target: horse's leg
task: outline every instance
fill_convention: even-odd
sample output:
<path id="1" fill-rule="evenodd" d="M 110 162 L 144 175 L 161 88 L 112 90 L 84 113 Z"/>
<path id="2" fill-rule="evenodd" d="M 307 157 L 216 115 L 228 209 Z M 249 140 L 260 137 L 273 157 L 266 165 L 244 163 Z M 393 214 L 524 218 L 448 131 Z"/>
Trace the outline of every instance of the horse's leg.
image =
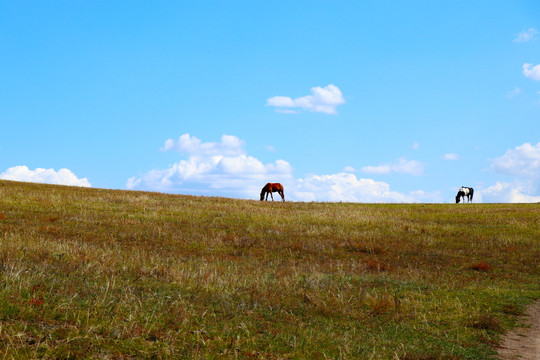
<path id="1" fill-rule="evenodd" d="M 272 192 L 273 193 L 272 189 L 270 192 L 270 193 L 272 200 L 273 201 L 274 201 L 273 196 Z"/>
<path id="2" fill-rule="evenodd" d="M 278 191 L 278 192 L 282 198 L 282 201 L 285 202 L 284 193 L 284 192 L 285 191 L 282 190 Z"/>

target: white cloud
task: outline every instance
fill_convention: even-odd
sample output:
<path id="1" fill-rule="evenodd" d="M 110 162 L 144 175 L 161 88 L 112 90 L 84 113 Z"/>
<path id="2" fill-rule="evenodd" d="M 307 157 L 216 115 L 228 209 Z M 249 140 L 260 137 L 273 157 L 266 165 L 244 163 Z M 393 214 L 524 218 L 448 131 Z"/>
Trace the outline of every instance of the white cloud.
<path id="1" fill-rule="evenodd" d="M 528 42 L 532 40 L 538 32 L 537 30 L 533 28 L 529 28 L 528 30 L 523 30 L 525 31 L 520 32 L 514 40 L 516 42 Z"/>
<path id="2" fill-rule="evenodd" d="M 493 159 L 491 166 L 496 172 L 519 177 L 528 178 L 540 179 L 540 142 L 535 145 L 531 145 L 530 143 L 525 143 L 507 151 L 503 156 Z"/>
<path id="3" fill-rule="evenodd" d="M 302 179 L 298 179 L 293 190 L 295 197 L 304 201 L 338 201 L 357 202 L 361 201 L 366 202 L 382 202 L 386 201 L 395 202 L 404 202 L 408 200 L 407 197 L 399 193 L 390 191 L 390 186 L 383 182 L 379 182 L 369 179 L 357 179 L 354 174 L 346 173 L 340 173 L 329 175 L 312 175 Z"/>
<path id="4" fill-rule="evenodd" d="M 440 201 L 440 196 L 437 192 L 429 194 L 422 191 L 416 191 L 412 192 L 407 195 L 390 190 L 390 185 L 384 182 L 375 181 L 371 179 L 357 178 L 354 174 L 348 173 L 337 173 L 339 174 L 321 175 L 313 175 L 297 180 L 292 186 L 290 191 L 295 199 L 302 201 L 326 201 L 335 202 L 339 201 L 350 202 L 409 202 L 432 201 Z"/>
<path id="5" fill-rule="evenodd" d="M 266 105 L 276 107 L 276 111 L 287 113 L 296 113 L 302 110 L 306 110 L 316 112 L 320 112 L 328 114 L 336 114 L 337 112 L 336 107 L 345 103 L 341 90 L 336 86 L 332 84 L 325 87 L 313 87 L 310 91 L 314 94 L 293 99 L 290 97 L 280 96 L 276 96 L 268 99 Z"/>
<path id="6" fill-rule="evenodd" d="M 127 179 L 126 188 L 167 192 L 180 192 L 185 193 L 229 196 L 238 195 L 251 198 L 257 195 L 260 191 L 261 184 L 278 179 L 287 180 L 292 178 L 292 169 L 288 162 L 281 159 L 269 164 L 264 164 L 257 159 L 245 153 L 243 141 L 234 136 L 223 135 L 220 142 L 211 142 L 203 143 L 200 139 L 185 133 L 176 141 L 170 139 L 165 142 L 162 151 L 174 150 L 188 155 L 188 159 L 177 162 L 166 169 L 155 169 L 138 176 Z"/>
<path id="7" fill-rule="evenodd" d="M 359 179 L 352 173 L 355 169 L 348 166 L 345 171 L 337 174 L 321 175 L 311 175 L 298 179 L 293 178 L 291 165 L 286 160 L 277 160 L 269 164 L 265 164 L 244 152 L 243 141 L 233 136 L 223 136 L 219 143 L 204 142 L 185 133 L 177 141 L 167 140 L 162 148 L 163 151 L 172 150 L 184 152 L 188 158 L 179 161 L 165 169 L 155 169 L 129 179 L 125 188 L 132 189 L 203 195 L 235 197 L 254 199 L 258 199 L 261 188 L 267 182 L 282 182 L 285 187 L 286 200 L 304 201 L 388 202 L 401 202 L 440 201 L 440 195 L 436 193 L 412 192 L 406 195 L 390 190 L 389 184 L 368 179 Z M 407 162 L 403 161 L 400 166 L 407 167 Z"/>
<path id="8" fill-rule="evenodd" d="M 365 166 L 361 168 L 361 171 L 371 174 L 390 174 L 392 171 L 391 165 L 381 165 L 377 166 Z"/>
<path id="9" fill-rule="evenodd" d="M 444 154 L 443 157 L 444 160 L 457 160 L 459 159 L 459 155 L 454 153 L 446 153 L 448 154 Z"/>
<path id="10" fill-rule="evenodd" d="M 420 146 L 419 142 L 415 141 L 412 146 L 412 147 L 414 150 L 418 150 L 420 147 Z"/>
<path id="11" fill-rule="evenodd" d="M 515 87 L 514 90 L 507 92 L 506 96 L 507 98 L 511 98 L 517 96 L 521 93 L 521 89 L 519 87 Z"/>
<path id="12" fill-rule="evenodd" d="M 237 156 L 243 153 L 244 142 L 234 136 L 227 135 L 223 135 L 220 143 L 212 142 L 202 143 L 202 141 L 194 136 L 192 137 L 188 134 L 181 135 L 177 141 L 170 139 L 166 140 L 164 146 L 160 149 L 163 151 L 171 150 L 191 155 L 195 154 L 199 156 Z"/>
<path id="13" fill-rule="evenodd" d="M 533 80 L 540 81 L 540 64 L 533 66 L 533 64 L 525 63 L 523 65 L 523 73 L 526 77 L 531 79 Z"/>
<path id="14" fill-rule="evenodd" d="M 498 182 L 494 185 L 490 186 L 481 192 L 484 198 L 488 202 L 517 202 L 521 203 L 534 202 L 540 202 L 540 142 L 535 145 L 529 143 L 525 143 L 514 148 L 507 150 L 503 156 L 496 158 L 492 160 L 491 169 L 497 173 L 512 176 L 513 180 L 510 182 Z"/>
<path id="15" fill-rule="evenodd" d="M 15 166 L 8 169 L 0 174 L 0 179 L 17 181 L 63 185 L 86 187 L 92 187 L 87 178 L 80 179 L 68 169 L 61 169 L 57 171 L 50 169 L 36 168 L 35 170 L 31 170 L 26 166 Z"/>
<path id="16" fill-rule="evenodd" d="M 482 201 L 487 202 L 521 203 L 525 203 L 540 202 L 540 196 L 531 195 L 527 194 L 528 190 L 521 185 L 514 183 L 498 182 L 494 185 L 489 187 L 481 192 L 482 196 Z"/>
<path id="17" fill-rule="evenodd" d="M 403 158 L 399 158 L 395 163 L 378 165 L 379 166 L 365 166 L 361 168 L 361 171 L 371 174 L 384 174 L 397 173 L 413 175 L 417 176 L 423 174 L 424 167 L 422 163 L 414 160 L 407 160 Z"/>

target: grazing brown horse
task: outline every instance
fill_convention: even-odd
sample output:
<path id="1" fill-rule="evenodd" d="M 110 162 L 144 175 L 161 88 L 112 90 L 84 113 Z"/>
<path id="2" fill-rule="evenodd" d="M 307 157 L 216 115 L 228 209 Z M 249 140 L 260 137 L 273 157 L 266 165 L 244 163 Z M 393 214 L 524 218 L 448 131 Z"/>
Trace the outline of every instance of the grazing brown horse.
<path id="1" fill-rule="evenodd" d="M 260 196 L 260 200 L 263 201 L 266 194 L 266 200 L 268 200 L 268 195 L 269 193 L 273 201 L 274 201 L 272 193 L 277 191 L 279 195 L 281 195 L 283 203 L 285 201 L 284 194 L 284 190 L 283 186 L 279 183 L 267 183 L 262 189 Z"/>

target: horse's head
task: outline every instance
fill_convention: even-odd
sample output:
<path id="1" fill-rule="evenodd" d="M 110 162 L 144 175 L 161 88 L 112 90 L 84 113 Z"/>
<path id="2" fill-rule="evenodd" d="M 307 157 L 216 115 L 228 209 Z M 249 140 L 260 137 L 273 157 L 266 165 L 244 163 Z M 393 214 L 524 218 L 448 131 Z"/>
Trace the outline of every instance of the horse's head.
<path id="1" fill-rule="evenodd" d="M 263 189 L 260 194 L 260 201 L 263 201 L 264 199 L 265 192 L 264 189 Z"/>
<path id="2" fill-rule="evenodd" d="M 456 204 L 460 202 L 460 195 L 458 195 L 460 194 L 456 195 Z"/>

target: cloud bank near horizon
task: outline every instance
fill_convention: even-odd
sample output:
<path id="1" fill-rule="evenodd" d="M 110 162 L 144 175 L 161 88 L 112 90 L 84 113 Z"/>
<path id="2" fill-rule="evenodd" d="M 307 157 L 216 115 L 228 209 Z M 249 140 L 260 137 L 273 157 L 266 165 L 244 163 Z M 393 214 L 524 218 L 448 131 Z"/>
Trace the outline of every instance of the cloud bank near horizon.
<path id="1" fill-rule="evenodd" d="M 445 199 L 440 191 L 427 192 L 418 190 L 405 194 L 391 189 L 388 183 L 367 178 L 357 177 L 355 169 L 349 166 L 342 172 L 334 174 L 312 174 L 297 178 L 293 175 L 293 167 L 286 160 L 280 159 L 265 165 L 259 160 L 247 154 L 244 147 L 244 141 L 233 135 L 223 135 L 220 142 L 205 142 L 189 134 L 184 134 L 176 140 L 167 139 L 160 151 L 174 151 L 184 154 L 187 158 L 179 161 L 165 169 L 153 169 L 141 175 L 130 178 L 126 184 L 126 188 L 134 190 L 144 190 L 253 199 L 257 199 L 261 188 L 267 182 L 279 181 L 283 183 L 286 189 L 286 199 L 295 201 L 366 202 L 388 202 L 392 203 L 415 202 L 441 202 Z M 476 188 L 475 197 L 476 202 L 533 202 L 540 201 L 540 142 L 535 145 L 526 143 L 506 151 L 502 156 L 491 159 L 491 171 L 502 175 L 514 177 L 512 182 L 500 182 Z M 374 175 L 396 173 L 418 176 L 423 174 L 424 165 L 418 161 L 401 158 L 394 162 L 376 166 L 363 166 L 360 171 Z M 458 160 L 457 154 L 445 154 L 444 160 Z"/>
<path id="2" fill-rule="evenodd" d="M 507 151 L 501 156 L 491 160 L 491 170 L 498 174 L 512 177 L 511 182 L 497 182 L 482 191 L 482 198 L 488 202 L 499 202 L 522 203 L 540 202 L 540 141 L 535 145 L 525 143 Z"/>
<path id="3" fill-rule="evenodd" d="M 353 167 L 346 167 L 345 171 L 334 174 L 312 174 L 299 178 L 293 176 L 293 168 L 288 162 L 282 159 L 266 164 L 246 153 L 243 140 L 231 135 L 223 135 L 219 142 L 205 142 L 189 134 L 184 134 L 176 140 L 167 139 L 160 151 L 174 151 L 183 154 L 187 157 L 164 169 L 154 169 L 128 179 L 125 187 L 130 190 L 139 190 L 252 199 L 257 199 L 262 186 L 268 181 L 278 181 L 284 183 L 286 199 L 295 201 L 368 202 L 408 203 L 413 202 L 441 202 L 445 200 L 440 191 L 430 192 L 418 190 L 405 194 L 392 190 L 388 183 L 367 178 L 356 177 Z M 475 202 L 498 202 L 521 203 L 540 202 L 540 141 L 536 144 L 525 143 L 508 150 L 503 154 L 490 160 L 490 171 L 503 176 L 510 177 L 510 181 L 499 181 L 475 189 Z M 0 173 L 0 179 L 18 181 L 87 187 L 92 187 L 87 178 L 78 178 L 71 170 L 63 168 L 59 170 L 39 168 L 32 170 L 25 166 L 14 166 Z M 399 171 L 385 166 L 374 167 L 381 175 L 393 171 L 415 175 L 415 164 L 402 159 L 393 164 L 400 164 L 404 167 Z"/>
<path id="4" fill-rule="evenodd" d="M 0 179 L 7 180 L 27 182 L 52 184 L 57 185 L 64 185 L 86 187 L 91 187 L 91 185 L 87 178 L 80 179 L 72 172 L 68 169 L 64 168 L 57 171 L 53 169 L 36 168 L 35 170 L 31 170 L 26 166 L 15 166 L 8 169 L 1 173 L 0 174 Z"/>
<path id="5" fill-rule="evenodd" d="M 126 182 L 126 188 L 132 190 L 146 190 L 179 193 L 188 193 L 197 195 L 227 196 L 257 199 L 263 185 L 267 182 L 282 182 L 286 189 L 286 199 L 298 201 L 326 201 L 365 202 L 398 202 L 441 201 L 439 193 L 426 193 L 420 190 L 405 194 L 390 190 L 390 184 L 370 179 L 358 178 L 353 174 L 346 172 L 334 174 L 313 174 L 299 179 L 293 176 L 293 168 L 287 161 L 280 159 L 265 165 L 259 160 L 247 154 L 244 148 L 244 142 L 235 136 L 223 135 L 220 142 L 205 142 L 189 134 L 183 134 L 177 140 L 167 139 L 160 151 L 174 151 L 187 155 L 187 159 L 181 160 L 164 169 L 153 169 L 141 175 L 132 177 Z M 408 163 L 404 162 L 405 168 Z"/>
<path id="6" fill-rule="evenodd" d="M 220 142 L 203 142 L 199 139 L 189 134 L 184 134 L 176 140 L 167 139 L 161 150 L 166 151 L 172 150 L 188 155 L 187 159 L 178 161 L 166 169 L 154 169 L 139 176 L 131 177 L 126 184 L 127 189 L 149 190 L 178 193 L 183 192 L 202 195 L 211 195 L 252 197 L 260 191 L 261 183 L 269 182 L 266 179 L 284 179 L 284 181 L 291 179 L 292 168 L 286 160 L 277 160 L 273 163 L 265 164 L 253 157 L 245 153 L 243 141 L 234 136 L 223 135 Z"/>

